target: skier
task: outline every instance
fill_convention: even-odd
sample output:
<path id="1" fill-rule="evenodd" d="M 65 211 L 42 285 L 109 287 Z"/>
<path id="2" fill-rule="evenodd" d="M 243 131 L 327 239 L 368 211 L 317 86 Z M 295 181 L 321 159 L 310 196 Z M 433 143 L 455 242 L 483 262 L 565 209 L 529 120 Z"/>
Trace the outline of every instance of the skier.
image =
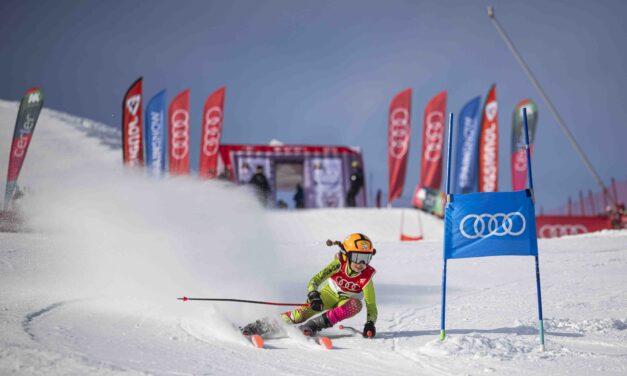
<path id="1" fill-rule="evenodd" d="M 363 306 L 360 298 L 363 293 L 367 311 L 366 322 L 363 329 L 363 336 L 369 338 L 375 337 L 376 331 L 375 324 L 377 317 L 377 310 L 374 285 L 372 280 L 375 270 L 369 264 L 376 252 L 370 239 L 363 234 L 355 233 L 350 235 L 342 242 L 336 242 L 326 241 L 329 246 L 336 244 L 340 247 L 339 253 L 335 255 L 334 260 L 312 278 L 307 285 L 309 306 L 282 313 L 281 317 L 287 324 L 298 324 L 305 323 L 298 327 L 305 335 L 312 336 L 317 334 L 320 330 L 331 327 L 341 321 L 354 316 L 360 312 Z M 266 334 L 277 329 L 277 325 L 267 320 L 258 320 L 243 328 L 242 332 L 246 335 L 256 334 L 261 335 Z M 328 279 L 328 284 L 318 290 L 322 283 Z"/>

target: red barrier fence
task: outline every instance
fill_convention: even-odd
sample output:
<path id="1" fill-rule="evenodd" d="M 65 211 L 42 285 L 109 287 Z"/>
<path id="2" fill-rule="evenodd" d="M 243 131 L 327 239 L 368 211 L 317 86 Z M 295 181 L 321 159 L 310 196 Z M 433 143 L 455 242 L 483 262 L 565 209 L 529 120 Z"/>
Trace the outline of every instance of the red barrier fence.
<path id="1" fill-rule="evenodd" d="M 577 192 L 578 199 L 574 200 L 569 197 L 567 202 L 560 206 L 549 209 L 545 211 L 540 211 L 541 214 L 554 215 L 568 215 L 591 216 L 606 215 L 610 214 L 607 208 L 611 206 L 611 200 L 601 192 L 592 193 L 589 189 L 586 195 L 585 192 Z M 627 181 L 617 181 L 613 179 L 607 187 L 609 192 L 616 200 L 618 204 L 627 202 Z"/>
<path id="2" fill-rule="evenodd" d="M 569 235 L 574 235 L 598 231 L 605 229 L 611 229 L 612 227 L 609 217 L 599 216 L 595 217 L 589 216 L 568 216 L 554 215 L 542 216 L 536 216 L 537 234 L 538 238 L 551 238 Z"/>

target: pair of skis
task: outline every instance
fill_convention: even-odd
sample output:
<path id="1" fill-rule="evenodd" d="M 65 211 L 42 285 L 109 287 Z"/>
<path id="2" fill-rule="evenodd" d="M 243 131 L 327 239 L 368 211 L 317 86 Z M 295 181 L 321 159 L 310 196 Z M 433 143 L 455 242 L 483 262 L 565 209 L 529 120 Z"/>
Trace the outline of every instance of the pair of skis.
<path id="1" fill-rule="evenodd" d="M 311 339 L 315 340 L 316 344 L 327 350 L 333 349 L 333 344 L 331 339 L 325 336 L 304 336 Z M 264 348 L 264 339 L 262 336 L 255 334 L 251 335 L 243 335 L 250 340 L 253 346 L 257 348 Z"/>
<path id="2" fill-rule="evenodd" d="M 308 338 L 314 340 L 317 344 L 325 349 L 329 350 L 333 348 L 333 342 L 329 337 L 316 335 L 312 336 L 303 334 Z M 260 335 L 255 334 L 251 335 L 243 335 L 250 340 L 253 346 L 257 348 L 264 348 L 264 338 Z M 338 329 L 345 331 L 349 331 L 355 334 L 362 335 L 362 332 L 355 328 L 351 326 L 338 325 Z M 367 337 L 373 337 L 369 332 Z"/>
<path id="3" fill-rule="evenodd" d="M 331 349 L 333 346 L 332 342 L 328 337 L 320 336 L 313 332 L 306 330 L 301 331 L 301 330 L 295 328 L 287 329 L 283 320 L 277 318 L 267 317 L 258 320 L 238 329 L 245 337 L 249 338 L 253 346 L 257 348 L 264 348 L 264 336 L 271 338 L 289 337 L 292 330 L 298 335 L 301 335 L 326 349 Z"/>

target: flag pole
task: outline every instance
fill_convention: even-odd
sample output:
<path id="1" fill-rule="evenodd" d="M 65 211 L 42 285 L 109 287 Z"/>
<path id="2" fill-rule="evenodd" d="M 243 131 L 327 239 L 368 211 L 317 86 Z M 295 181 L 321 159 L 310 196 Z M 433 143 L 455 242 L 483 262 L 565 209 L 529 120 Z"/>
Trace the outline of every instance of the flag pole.
<path id="1" fill-rule="evenodd" d="M 537 293 L 539 316 L 539 337 L 542 351 L 545 351 L 544 333 L 543 316 L 542 311 L 541 288 L 540 277 L 539 262 L 539 258 L 537 254 L 535 256 L 535 265 L 536 277 Z M 529 137 L 527 119 L 527 109 L 523 106 L 523 113 L 525 133 L 525 145 L 527 161 L 527 169 L 529 184 L 530 189 L 532 197 L 532 201 L 535 202 L 531 166 L 531 162 L 529 142 Z"/>
<path id="2" fill-rule="evenodd" d="M 586 167 L 593 177 L 599 187 L 600 187 L 604 193 L 607 189 L 597 172 L 594 168 L 583 150 L 579 145 L 557 110 L 544 91 L 542 87 L 529 68 L 497 20 L 492 6 L 488 6 L 488 15 L 500 35 L 528 78 L 539 93 L 546 104 L 556 119 L 559 126 L 573 146 Z M 613 205 L 616 205 L 617 198 L 608 194 Z"/>
<path id="3" fill-rule="evenodd" d="M 447 157 L 447 167 L 446 190 L 446 205 L 448 206 L 450 199 L 450 187 L 451 165 L 452 143 L 452 134 L 453 120 L 454 116 L 452 112 L 449 115 L 448 144 Z M 445 340 L 445 314 L 446 292 L 447 259 L 445 255 L 444 256 L 442 279 L 442 292 L 441 315 L 441 321 L 440 340 L 443 341 Z"/>

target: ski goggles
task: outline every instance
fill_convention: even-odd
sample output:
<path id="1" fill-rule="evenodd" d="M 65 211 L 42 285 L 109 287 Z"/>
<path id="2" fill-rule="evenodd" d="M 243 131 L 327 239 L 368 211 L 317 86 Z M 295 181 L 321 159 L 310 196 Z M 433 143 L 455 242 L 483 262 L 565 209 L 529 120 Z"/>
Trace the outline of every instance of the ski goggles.
<path id="1" fill-rule="evenodd" d="M 358 263 L 356 264 L 362 263 L 367 265 L 371 261 L 373 254 L 371 253 L 349 252 L 349 258 L 351 262 Z"/>

